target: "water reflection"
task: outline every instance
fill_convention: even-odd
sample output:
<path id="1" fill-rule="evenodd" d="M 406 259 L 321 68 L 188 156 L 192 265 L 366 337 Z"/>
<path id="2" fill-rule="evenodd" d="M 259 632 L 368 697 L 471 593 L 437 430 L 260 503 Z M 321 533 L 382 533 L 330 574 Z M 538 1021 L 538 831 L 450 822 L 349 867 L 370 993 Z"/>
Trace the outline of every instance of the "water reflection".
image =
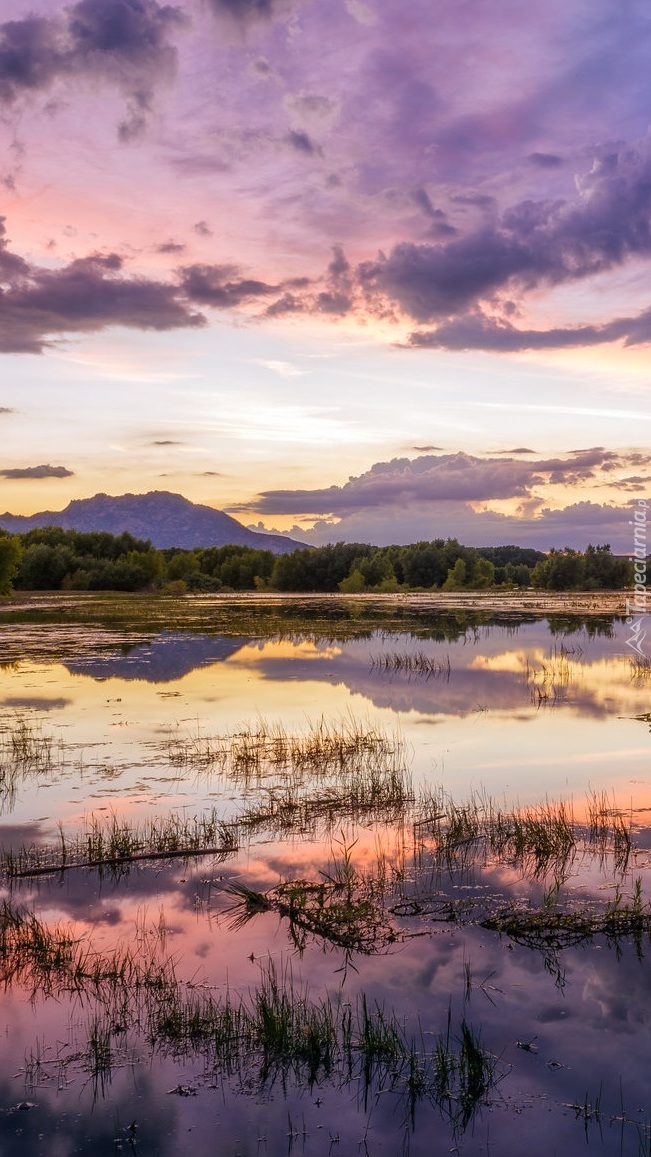
<path id="1" fill-rule="evenodd" d="M 223 662 L 228 659 L 249 643 L 249 639 L 173 634 L 164 632 L 149 641 L 135 646 L 126 647 L 119 653 L 109 652 L 93 657 L 84 657 L 65 661 L 65 666 L 71 673 L 85 675 L 95 679 L 145 680 L 150 683 L 166 683 L 178 680 L 194 670 Z"/>
<path id="2" fill-rule="evenodd" d="M 117 1151 L 168 1157 L 216 1151 L 235 1155 L 448 1153 L 539 1157 L 586 1148 L 606 1156 L 648 1151 L 648 1034 L 651 994 L 648 966 L 651 871 L 646 808 L 651 807 L 647 682 L 634 679 L 614 622 L 543 621 L 522 616 L 491 624 L 450 614 L 430 617 L 407 631 L 334 618 L 300 631 L 295 620 L 265 631 L 262 620 L 235 634 L 74 630 L 11 629 L 0 674 L 2 899 L 0 957 L 5 1035 L 0 1037 L 0 1149 L 12 1157 Z M 227 857 L 176 858 L 88 869 L 66 865 L 40 878 L 12 879 L 5 854 L 34 846 L 64 855 L 59 822 L 70 841 L 94 820 L 144 826 L 151 816 L 200 816 L 211 807 L 239 834 Z M 575 798 L 571 839 L 548 852 L 531 823 L 523 851 L 459 824 L 459 843 L 442 855 L 453 806 L 481 787 L 507 812 L 517 802 Z M 345 766 L 298 765 L 319 718 L 336 728 L 354 719 L 364 733 L 398 736 L 408 767 L 399 761 L 390 788 L 356 752 Z M 296 1014 L 294 1035 L 279 1044 L 234 1018 L 230 1052 L 224 1048 L 224 1020 L 212 1020 L 225 1001 L 260 1012 L 262 983 L 272 967 Z M 266 742 L 264 767 L 201 758 L 237 733 L 241 748 Z M 602 845 L 577 801 L 589 788 L 604 788 Z M 336 1022 L 329 1053 L 322 1042 L 307 1014 L 327 997 Z M 427 1084 L 421 1066 L 439 1047 L 451 1060 L 449 1080 Z M 135 955 L 128 981 L 108 982 L 108 962 L 127 950 Z M 623 855 L 615 834 L 618 801 L 638 847 Z M 142 975 L 146 960 L 167 960 L 170 974 L 159 989 Z M 269 757 L 284 737 L 302 736 L 291 766 Z M 16 946 L 10 920 L 17 909 L 39 920 Z M 56 957 L 47 934 L 67 927 L 74 947 Z M 372 1015 L 364 1041 L 355 1017 L 364 1000 Z M 88 950 L 87 973 L 72 976 L 74 953 Z M 478 1058 L 482 1050 L 496 1065 L 489 1080 Z M 417 810 L 422 795 L 430 801 L 428 825 Z M 410 1042 L 403 1055 L 390 1034 Z M 22 735 L 23 755 L 10 747 Z"/>

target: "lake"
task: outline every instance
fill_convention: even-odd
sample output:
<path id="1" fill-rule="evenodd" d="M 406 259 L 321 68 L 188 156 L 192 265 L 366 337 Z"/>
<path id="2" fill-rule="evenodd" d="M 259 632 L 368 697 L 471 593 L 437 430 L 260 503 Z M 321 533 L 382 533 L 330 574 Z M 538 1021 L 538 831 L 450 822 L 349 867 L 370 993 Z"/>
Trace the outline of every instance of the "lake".
<path id="1" fill-rule="evenodd" d="M 191 599 L 157 605 L 148 622 L 116 599 L 109 612 L 89 598 L 85 612 L 44 598 L 31 613 L 4 615 L 0 627 L 0 865 L 4 908 L 0 916 L 0 965 L 4 982 L 0 1044 L 0 1149 L 3 1155 L 138 1153 L 142 1155 L 429 1154 L 650 1154 L 651 1104 L 648 1071 L 651 976 L 646 962 L 651 928 L 651 704 L 648 668 L 632 663 L 624 621 L 610 615 L 491 615 L 470 611 L 366 610 L 352 601 L 245 610 Z"/>

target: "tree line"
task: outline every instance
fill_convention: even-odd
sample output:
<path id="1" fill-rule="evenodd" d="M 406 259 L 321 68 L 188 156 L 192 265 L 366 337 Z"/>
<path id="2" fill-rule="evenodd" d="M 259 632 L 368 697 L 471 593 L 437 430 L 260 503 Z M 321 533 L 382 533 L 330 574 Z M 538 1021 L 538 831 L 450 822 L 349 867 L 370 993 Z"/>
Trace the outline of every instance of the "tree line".
<path id="1" fill-rule="evenodd" d="M 589 545 L 585 551 L 552 549 L 549 553 L 513 546 L 467 548 L 453 538 L 386 547 L 346 543 L 300 549 L 278 557 L 270 551 L 235 545 L 189 550 L 173 549 L 159 550 L 125 532 L 117 536 L 104 532 L 82 532 L 49 527 L 13 536 L 0 530 L 0 595 L 16 590 L 165 591 L 170 593 L 263 590 L 299 592 L 387 593 L 420 589 L 461 590 L 531 587 L 554 590 L 596 590 L 629 588 L 633 582 L 632 560 L 611 554 L 610 545 Z"/>

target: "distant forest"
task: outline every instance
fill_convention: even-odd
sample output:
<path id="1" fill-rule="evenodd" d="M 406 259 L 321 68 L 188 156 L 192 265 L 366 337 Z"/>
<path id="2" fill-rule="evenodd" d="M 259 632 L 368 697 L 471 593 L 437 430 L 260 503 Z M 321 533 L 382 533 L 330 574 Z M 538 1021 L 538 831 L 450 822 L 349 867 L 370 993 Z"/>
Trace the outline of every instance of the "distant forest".
<path id="1" fill-rule="evenodd" d="M 300 549 L 280 557 L 269 551 L 234 545 L 191 550 L 159 550 L 125 532 L 117 536 L 104 532 L 81 532 L 50 527 L 16 535 L 0 532 L 0 595 L 16 590 L 161 591 L 174 594 L 243 591 L 378 593 L 436 589 L 445 591 L 527 587 L 561 591 L 618 589 L 633 586 L 633 565 L 629 559 L 612 555 L 609 545 L 588 546 L 584 553 L 569 548 L 552 550 L 548 553 L 512 546 L 467 548 L 454 539 L 441 539 L 404 546 L 377 547 L 366 544 L 341 543 L 320 547 Z"/>

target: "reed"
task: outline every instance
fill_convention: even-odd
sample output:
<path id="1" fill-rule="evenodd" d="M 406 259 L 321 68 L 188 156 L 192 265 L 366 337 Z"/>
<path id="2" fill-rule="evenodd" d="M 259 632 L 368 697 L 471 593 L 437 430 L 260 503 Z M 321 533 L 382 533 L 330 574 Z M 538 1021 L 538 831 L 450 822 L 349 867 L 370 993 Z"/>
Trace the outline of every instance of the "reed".
<path id="1" fill-rule="evenodd" d="M 164 750 L 171 764 L 185 771 L 218 772 L 239 783 L 251 784 L 270 775 L 299 776 L 323 776 L 362 771 L 385 766 L 404 765 L 403 743 L 398 735 L 390 735 L 381 728 L 362 724 L 351 717 L 332 722 L 308 722 L 305 732 L 291 734 L 280 724 L 271 724 L 262 719 L 233 735 L 174 734 L 166 742 Z"/>
<path id="2" fill-rule="evenodd" d="M 217 813 L 215 808 L 204 814 L 191 817 L 175 814 L 138 823 L 123 820 L 114 814 L 106 818 L 91 817 L 85 829 L 68 836 L 61 827 L 58 842 L 53 845 L 27 845 L 16 850 L 6 849 L 0 855 L 0 863 L 8 879 L 26 878 L 78 868 L 114 868 L 142 861 L 212 855 L 225 859 L 237 850 L 237 832 L 235 826 L 226 822 Z"/>
<path id="3" fill-rule="evenodd" d="M 429 655 L 423 651 L 414 652 L 407 651 L 403 652 L 388 652 L 371 658 L 370 668 L 385 673 L 404 674 L 411 677 L 418 676 L 427 679 L 434 677 L 442 677 L 449 680 L 451 673 L 451 665 L 449 655 L 442 658 Z"/>

